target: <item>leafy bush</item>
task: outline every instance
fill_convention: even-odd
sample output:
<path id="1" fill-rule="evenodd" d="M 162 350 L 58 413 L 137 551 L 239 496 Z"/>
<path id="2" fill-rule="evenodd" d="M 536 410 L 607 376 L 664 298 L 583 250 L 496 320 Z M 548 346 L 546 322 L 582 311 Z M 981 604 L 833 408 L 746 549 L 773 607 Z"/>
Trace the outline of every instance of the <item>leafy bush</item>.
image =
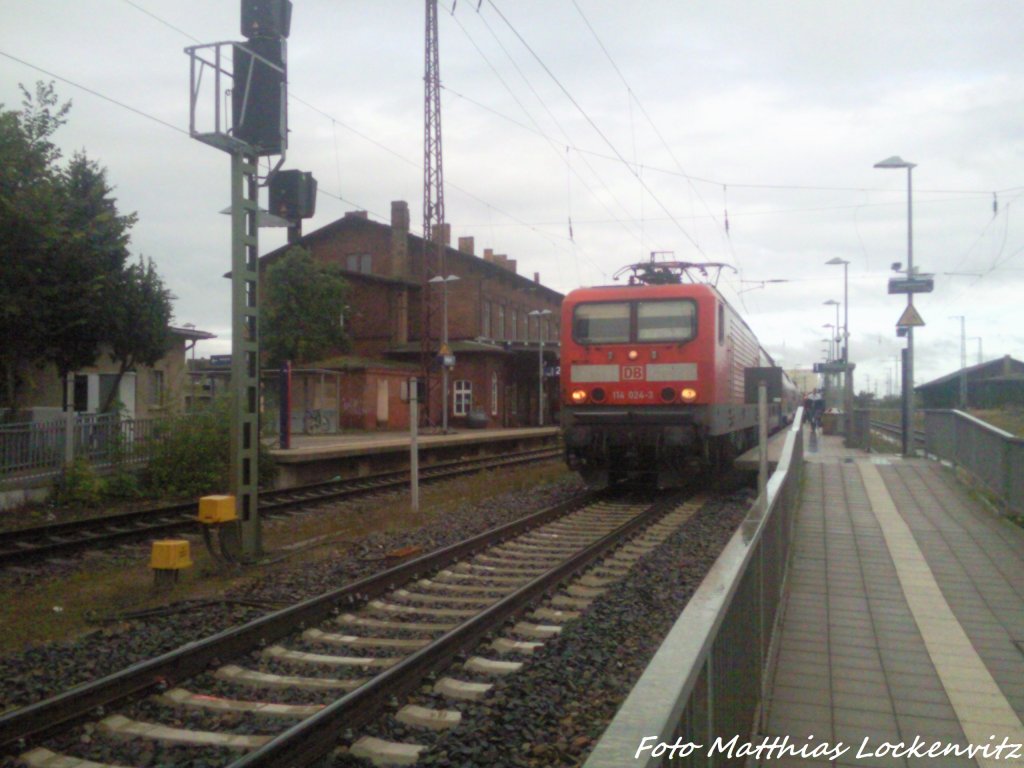
<path id="1" fill-rule="evenodd" d="M 216 493 L 226 493 L 230 484 L 230 430 L 231 424 L 229 400 L 223 397 L 208 408 L 177 418 L 160 440 L 146 472 L 146 484 L 150 493 L 162 497 L 175 496 L 193 497 Z M 273 477 L 272 460 L 266 447 L 261 444 L 259 448 L 259 476 L 261 485 L 268 485 Z"/>
<path id="2" fill-rule="evenodd" d="M 103 494 L 105 498 L 120 500 L 128 500 L 137 499 L 142 496 L 142 490 L 139 478 L 136 474 L 121 467 L 117 467 L 113 474 L 106 478 L 103 484 Z"/>
<path id="3" fill-rule="evenodd" d="M 92 507 L 97 505 L 101 499 L 104 483 L 90 463 L 85 459 L 80 457 L 75 459 L 71 465 L 65 468 L 55 487 L 55 500 L 59 505 Z"/>

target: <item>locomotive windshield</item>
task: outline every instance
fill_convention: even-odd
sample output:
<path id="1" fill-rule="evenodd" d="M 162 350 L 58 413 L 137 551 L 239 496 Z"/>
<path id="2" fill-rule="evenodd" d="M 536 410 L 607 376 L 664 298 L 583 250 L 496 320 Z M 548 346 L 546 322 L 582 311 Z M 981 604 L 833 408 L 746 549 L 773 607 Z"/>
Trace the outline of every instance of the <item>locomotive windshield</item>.
<path id="1" fill-rule="evenodd" d="M 696 303 L 691 299 L 626 302 L 605 302 L 581 303 L 575 307 L 573 321 L 573 335 L 576 342 L 583 344 L 602 344 L 640 342 L 685 342 L 695 337 L 696 313 Z"/>
<path id="2" fill-rule="evenodd" d="M 643 301 L 637 303 L 637 341 L 686 341 L 693 337 L 696 307 L 693 301 L 685 300 L 675 300 L 673 301 Z"/>
<path id="3" fill-rule="evenodd" d="M 575 308 L 573 326 L 574 338 L 579 342 L 584 344 L 623 343 L 630 341 L 630 304 L 625 302 L 607 303 L 580 304 Z"/>

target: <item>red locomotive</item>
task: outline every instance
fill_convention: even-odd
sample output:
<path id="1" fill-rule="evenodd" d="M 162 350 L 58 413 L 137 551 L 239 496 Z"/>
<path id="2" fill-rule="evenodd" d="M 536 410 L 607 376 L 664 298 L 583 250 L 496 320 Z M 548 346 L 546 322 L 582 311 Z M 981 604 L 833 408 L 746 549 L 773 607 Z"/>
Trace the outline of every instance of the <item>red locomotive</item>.
<path id="1" fill-rule="evenodd" d="M 789 421 L 798 403 L 797 389 L 758 342 L 753 333 L 708 278 L 710 268 L 719 270 L 728 265 L 656 261 L 624 267 L 615 277 L 630 271 L 629 284 L 573 290 L 562 304 L 561 341 L 562 422 L 568 466 L 579 472 L 590 487 L 604 487 L 627 479 L 654 478 L 659 488 L 676 486 L 695 471 L 726 464 L 757 440 L 757 382 L 767 381 L 770 425 L 777 427 Z"/>

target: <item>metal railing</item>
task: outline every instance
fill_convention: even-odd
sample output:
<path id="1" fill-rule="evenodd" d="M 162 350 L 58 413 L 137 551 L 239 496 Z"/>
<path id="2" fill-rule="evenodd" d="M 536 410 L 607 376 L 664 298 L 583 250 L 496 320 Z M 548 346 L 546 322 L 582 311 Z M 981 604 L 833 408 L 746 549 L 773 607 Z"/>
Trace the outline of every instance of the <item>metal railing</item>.
<path id="1" fill-rule="evenodd" d="M 35 422 L 0 424 L 0 481 L 58 475 L 69 460 L 81 457 L 97 468 L 119 464 L 132 464 L 148 461 L 161 434 L 171 427 L 171 420 L 166 418 L 134 419 L 121 418 L 114 414 L 76 414 L 72 425 L 64 418 Z M 71 436 L 71 454 L 67 452 L 69 432 Z"/>
<path id="2" fill-rule="evenodd" d="M 743 765 L 747 760 L 736 752 L 757 727 L 755 720 L 763 700 L 772 639 L 780 605 L 802 475 L 803 449 L 801 408 L 787 436 L 779 465 L 768 481 L 765 499 L 758 499 L 703 581 L 586 762 L 584 768 L 620 768 L 624 766 L 706 766 Z"/>
<path id="3" fill-rule="evenodd" d="M 930 410 L 925 412 L 925 453 L 947 461 L 969 473 L 984 489 L 996 496 L 1009 514 L 1024 515 L 1024 440 L 960 411 L 954 410 Z"/>

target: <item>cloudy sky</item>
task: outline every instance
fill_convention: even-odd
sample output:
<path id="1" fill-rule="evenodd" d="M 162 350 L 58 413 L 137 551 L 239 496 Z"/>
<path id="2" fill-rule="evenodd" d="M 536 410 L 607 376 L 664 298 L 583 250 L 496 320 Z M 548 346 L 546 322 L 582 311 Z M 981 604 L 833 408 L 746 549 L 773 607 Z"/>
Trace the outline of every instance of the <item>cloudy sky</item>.
<path id="1" fill-rule="evenodd" d="M 886 294 L 892 264 L 907 257 L 907 171 L 873 169 L 875 163 L 894 154 L 913 162 L 913 263 L 935 277 L 935 292 L 915 299 L 926 325 L 915 336 L 918 384 L 960 366 L 960 319 L 966 317 L 968 362 L 1008 354 L 1024 359 L 1024 47 L 1024 3 L 1006 1 L 692 0 L 459 0 L 441 0 L 440 34 L 446 211 L 454 233 L 517 260 L 520 270 L 565 293 L 580 285 L 606 284 L 620 267 L 664 251 L 683 261 L 724 261 L 735 268 L 720 283 L 771 352 L 789 368 L 822 360 L 836 311 L 822 302 L 843 299 L 843 269 L 824 264 L 835 256 L 849 261 L 849 326 L 859 385 L 886 393 L 900 346 L 894 330 L 906 299 Z M 121 210 L 138 212 L 132 250 L 152 258 L 177 298 L 175 321 L 219 334 L 200 354 L 229 350 L 229 218 L 218 213 L 229 204 L 229 157 L 188 137 L 188 45 L 240 39 L 238 0 L 0 0 L 0 104 L 20 108 L 19 84 L 54 79 L 60 95 L 74 102 L 69 122 L 56 137 L 67 155 L 81 148 L 107 168 Z M 289 51 L 291 141 L 286 166 L 314 172 L 320 185 L 317 213 L 307 232 L 355 208 L 386 221 L 392 199 L 408 200 L 415 230 L 422 226 L 423 0 L 295 0 Z M 281 230 L 263 230 L 261 245 L 265 252 L 284 242 Z"/>

